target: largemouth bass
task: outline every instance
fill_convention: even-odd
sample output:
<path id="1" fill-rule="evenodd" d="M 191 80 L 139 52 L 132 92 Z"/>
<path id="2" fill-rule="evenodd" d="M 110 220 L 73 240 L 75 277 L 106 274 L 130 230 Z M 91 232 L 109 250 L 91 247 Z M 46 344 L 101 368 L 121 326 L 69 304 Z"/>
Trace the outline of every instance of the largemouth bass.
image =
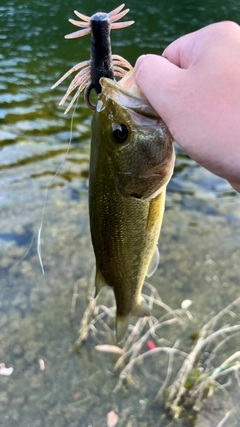
<path id="1" fill-rule="evenodd" d="M 113 288 L 115 296 L 117 309 L 116 318 L 116 332 L 117 342 L 122 339 L 128 327 L 130 315 L 144 316 L 150 314 L 146 303 L 141 295 L 142 286 L 146 275 L 151 275 L 157 267 L 159 257 L 157 247 L 164 210 L 166 186 L 172 174 L 175 158 L 172 138 L 166 126 L 140 92 L 134 81 L 134 74 L 131 72 L 118 83 L 108 79 L 100 79 L 102 90 L 92 122 L 92 132 L 90 165 L 89 198 L 90 222 L 92 241 L 96 259 L 96 296 L 103 286 L 107 285 Z"/>

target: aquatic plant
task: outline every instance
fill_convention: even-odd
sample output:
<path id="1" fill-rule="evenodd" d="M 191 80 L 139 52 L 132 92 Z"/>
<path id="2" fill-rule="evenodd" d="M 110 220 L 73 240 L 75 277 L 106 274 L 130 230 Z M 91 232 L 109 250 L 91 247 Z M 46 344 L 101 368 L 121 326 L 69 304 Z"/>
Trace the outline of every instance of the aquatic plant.
<path id="1" fill-rule="evenodd" d="M 120 357 L 114 368 L 119 368 L 124 358 L 131 352 L 131 357 L 128 362 L 119 374 L 119 381 L 116 390 L 119 389 L 130 375 L 134 365 L 138 362 L 149 356 L 162 353 L 168 354 L 168 363 L 166 376 L 155 398 L 155 402 L 161 401 L 170 412 L 175 419 L 185 415 L 190 410 L 196 414 L 201 410 L 207 398 L 212 396 L 215 392 L 221 390 L 226 394 L 226 384 L 221 384 L 222 378 L 230 379 L 230 374 L 234 372 L 238 385 L 240 386 L 239 370 L 240 368 L 240 351 L 235 352 L 219 363 L 214 365 L 214 361 L 220 357 L 219 352 L 223 346 L 240 333 L 240 324 L 218 326 L 219 322 L 225 314 L 235 319 L 235 314 L 233 310 L 239 308 L 240 304 L 240 298 L 238 298 L 203 325 L 195 338 L 195 342 L 189 353 L 184 352 L 179 349 L 180 340 L 177 340 L 173 346 L 166 346 L 158 340 L 158 346 L 152 350 L 137 354 L 136 348 L 140 348 L 143 341 L 145 342 L 151 332 L 156 331 L 159 325 L 154 325 L 154 328 L 150 328 L 126 354 Z M 172 380 L 174 358 L 175 356 L 175 364 L 179 363 L 179 359 L 184 359 L 174 380 Z M 224 416 L 223 420 L 231 414 L 229 410 Z M 165 323 L 159 324 L 160 327 Z"/>
<path id="2" fill-rule="evenodd" d="M 180 416 L 186 407 L 191 407 L 195 412 L 199 412 L 202 406 L 204 400 L 218 390 L 226 391 L 226 388 L 220 382 L 223 377 L 229 378 L 229 374 L 234 373 L 239 386 L 240 386 L 240 379 L 238 374 L 240 367 L 240 351 L 236 351 L 221 362 L 214 366 L 214 360 L 220 357 L 219 350 L 228 342 L 240 333 L 240 324 L 218 326 L 218 323 L 225 314 L 235 319 L 235 314 L 233 310 L 239 308 L 240 304 L 240 298 L 238 298 L 204 324 L 197 335 L 195 342 L 190 352 L 185 359 L 174 381 L 170 384 L 165 383 L 156 396 L 156 400 L 164 397 L 166 403 L 166 407 L 169 408 L 175 418 Z M 171 364 L 168 370 L 167 376 L 170 377 Z"/>
<path id="3" fill-rule="evenodd" d="M 166 304 L 162 301 L 157 291 L 153 286 L 146 282 L 145 283 L 146 289 L 149 289 L 149 295 L 143 294 L 144 298 L 148 301 L 149 308 L 152 309 L 154 304 L 163 308 L 165 312 L 164 316 L 157 320 L 154 316 L 139 318 L 134 327 L 131 323 L 129 326 L 127 338 L 123 341 L 123 345 L 125 357 L 119 362 L 116 369 L 120 366 L 124 366 L 128 356 L 133 352 L 134 357 L 140 352 L 144 344 L 150 335 L 154 334 L 156 331 L 165 325 L 169 325 L 177 322 L 182 323 L 183 319 L 182 318 L 185 314 L 191 316 L 189 311 L 180 309 L 178 310 L 173 310 Z M 110 344 L 115 344 L 116 341 L 114 329 L 115 317 L 115 313 L 116 309 L 114 303 L 113 292 L 109 289 L 104 296 L 104 300 L 105 304 L 98 304 L 99 299 L 98 295 L 95 299 L 92 295 L 94 287 L 94 273 L 91 279 L 89 302 L 82 319 L 79 333 L 79 337 L 76 342 L 76 348 L 79 348 L 82 344 L 89 336 L 94 337 L 97 342 L 104 336 Z M 76 290 L 74 290 L 72 302 L 71 313 L 73 314 L 74 310 L 73 306 L 73 302 L 76 298 Z M 142 332 L 147 324 L 149 328 L 142 337 Z"/>
<path id="4" fill-rule="evenodd" d="M 113 368 L 113 372 L 118 375 L 118 383 L 115 388 L 115 392 L 123 387 L 134 384 L 133 369 L 149 357 L 157 357 L 162 354 L 166 354 L 168 359 L 165 377 L 155 398 L 156 403 L 161 402 L 174 419 L 186 416 L 186 412 L 194 414 L 198 414 L 204 406 L 205 402 L 217 392 L 226 392 L 232 374 L 234 374 L 237 382 L 240 387 L 239 371 L 240 367 L 240 349 L 222 358 L 222 354 L 229 353 L 229 344 L 240 332 L 240 323 L 229 324 L 229 320 L 236 320 L 236 313 L 240 306 L 240 298 L 235 300 L 216 315 L 211 315 L 209 319 L 192 338 L 194 342 L 189 352 L 183 351 L 186 346 L 177 338 L 173 344 L 168 338 L 159 337 L 158 332 L 183 322 L 184 318 L 192 321 L 191 313 L 185 309 L 173 310 L 162 301 L 156 289 L 146 282 L 146 292 L 148 289 L 148 295 L 144 295 L 151 309 L 156 305 L 164 309 L 165 313 L 158 319 L 153 316 L 138 319 L 135 325 L 130 324 L 127 335 L 121 347 L 115 345 L 114 322 L 115 307 L 111 305 L 113 301 L 112 292 L 107 292 L 107 298 L 110 308 L 102 304 L 98 304 L 98 299 L 91 297 L 87 308 L 84 314 L 76 344 L 77 350 L 89 336 L 96 342 L 96 350 L 120 354 Z M 217 426 L 222 426 L 232 413 L 229 409 Z M 228 324 L 223 323 L 223 318 L 228 316 Z M 99 345 L 103 339 L 109 344 Z M 155 344 L 149 345 L 150 339 L 154 339 Z M 223 379 L 228 380 L 223 385 Z M 146 345 L 149 349 L 146 352 Z"/>

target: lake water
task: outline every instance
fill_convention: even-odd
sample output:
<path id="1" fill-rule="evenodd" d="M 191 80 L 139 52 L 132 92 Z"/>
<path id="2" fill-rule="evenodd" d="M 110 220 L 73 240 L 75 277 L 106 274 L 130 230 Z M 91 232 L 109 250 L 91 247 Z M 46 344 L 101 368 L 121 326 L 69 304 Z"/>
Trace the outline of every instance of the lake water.
<path id="1" fill-rule="evenodd" d="M 119 373 L 113 373 L 113 367 L 119 356 L 96 352 L 95 344 L 108 344 L 106 335 L 92 334 L 77 354 L 73 346 L 78 337 L 79 326 L 88 303 L 89 289 L 94 260 L 90 239 L 88 216 L 88 182 L 91 112 L 84 104 L 82 95 L 74 114 L 64 115 L 64 108 L 57 106 L 67 87 L 67 81 L 52 92 L 51 85 L 73 65 L 89 58 L 90 36 L 73 40 L 64 40 L 64 35 L 76 30 L 66 19 L 74 17 L 74 8 L 89 16 L 98 11 L 110 11 L 119 5 L 111 1 L 36 1 L 2 0 L 0 7 L 1 26 L 0 43 L 0 209 L 0 362 L 15 369 L 10 376 L 0 376 L 0 425 L 6 427 L 102 427 L 107 425 L 107 414 L 113 410 L 119 415 L 118 425 L 126 427 L 179 426 L 217 427 L 227 411 L 231 412 L 223 427 L 239 426 L 239 388 L 234 375 L 221 381 L 229 384 L 213 400 L 209 400 L 194 420 L 187 416 L 180 420 L 171 420 L 162 404 L 151 404 L 164 380 L 167 364 L 165 357 L 154 355 L 134 367 L 132 374 L 133 383 L 113 393 L 119 379 Z M 239 296 L 240 222 L 240 197 L 224 180 L 210 174 L 199 166 L 176 147 L 177 157 L 175 172 L 168 188 L 165 217 L 159 244 L 161 255 L 160 266 L 150 282 L 157 289 L 163 301 L 174 309 L 180 308 L 183 300 L 190 299 L 193 319 L 185 318 L 184 324 L 165 327 L 162 335 L 173 346 L 178 339 L 180 350 L 189 351 L 192 343 L 191 337 L 212 314 L 221 310 Z M 160 53 L 169 42 L 182 35 L 215 21 L 230 19 L 240 22 L 240 10 L 238 0 L 199 2 L 195 0 L 138 2 L 130 0 L 125 6 L 130 7 L 129 19 L 135 19 L 135 25 L 112 33 L 112 50 L 134 64 L 139 55 L 145 53 Z M 217 363 L 221 364 L 231 354 L 239 350 L 238 341 L 235 337 L 217 356 Z M 222 322 L 239 324 L 239 314 L 236 310 L 236 316 Z M 165 313 L 161 307 L 155 307 L 153 316 L 160 317 Z M 41 265 L 38 253 L 38 237 L 41 230 Z M 178 368 L 181 361 L 176 357 L 174 369 Z M 107 297 L 104 293 L 100 302 L 105 303 Z M 160 339 L 161 335 L 151 337 L 152 341 Z"/>

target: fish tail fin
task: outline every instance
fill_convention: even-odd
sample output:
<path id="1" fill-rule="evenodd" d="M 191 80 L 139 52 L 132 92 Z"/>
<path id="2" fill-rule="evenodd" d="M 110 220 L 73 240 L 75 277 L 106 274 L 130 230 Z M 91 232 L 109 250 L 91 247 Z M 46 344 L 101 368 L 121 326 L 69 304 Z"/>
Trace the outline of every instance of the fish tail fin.
<path id="1" fill-rule="evenodd" d="M 129 323 L 129 315 L 125 316 L 116 315 L 116 338 L 117 342 L 120 342 L 123 338 L 125 334 L 127 331 Z"/>

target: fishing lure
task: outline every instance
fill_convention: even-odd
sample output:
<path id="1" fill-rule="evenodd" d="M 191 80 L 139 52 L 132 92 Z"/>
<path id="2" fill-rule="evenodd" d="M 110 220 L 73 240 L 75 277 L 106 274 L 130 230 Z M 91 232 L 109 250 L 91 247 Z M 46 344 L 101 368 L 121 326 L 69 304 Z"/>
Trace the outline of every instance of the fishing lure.
<path id="1" fill-rule="evenodd" d="M 77 88 L 76 92 L 66 110 L 65 114 L 70 110 L 80 93 L 85 89 L 84 94 L 84 100 L 87 106 L 95 111 L 95 107 L 90 101 L 90 93 L 93 88 L 97 94 L 101 93 L 101 86 L 99 82 L 101 77 L 106 77 L 114 80 L 114 77 L 123 77 L 132 67 L 130 63 L 119 55 L 112 55 L 111 47 L 110 32 L 113 29 L 119 29 L 132 25 L 134 21 L 117 22 L 129 12 L 129 9 L 122 10 L 126 4 L 122 4 L 111 12 L 107 13 L 99 12 L 89 17 L 75 10 L 74 13 L 83 21 L 69 20 L 72 24 L 82 28 L 84 28 L 65 36 L 68 39 L 76 38 L 91 34 L 91 49 L 90 60 L 84 61 L 74 66 L 57 81 L 52 87 L 52 89 L 57 86 L 71 74 L 75 71 L 81 70 L 76 75 L 69 86 L 66 93 L 58 105 L 63 105 L 71 93 Z"/>

